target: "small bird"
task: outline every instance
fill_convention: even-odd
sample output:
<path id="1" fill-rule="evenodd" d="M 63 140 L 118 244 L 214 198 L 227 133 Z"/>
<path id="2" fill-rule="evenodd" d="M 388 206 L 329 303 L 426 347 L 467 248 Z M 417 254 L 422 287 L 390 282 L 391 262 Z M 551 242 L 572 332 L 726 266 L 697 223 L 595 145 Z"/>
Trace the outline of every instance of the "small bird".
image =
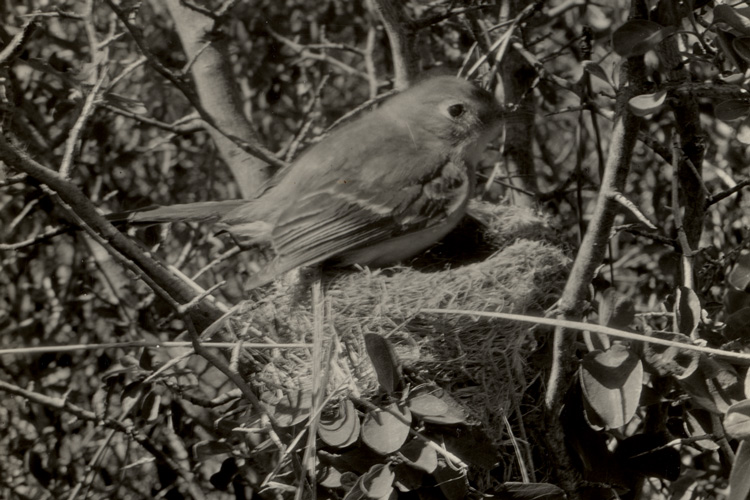
<path id="1" fill-rule="evenodd" d="M 378 108 L 335 130 L 327 138 L 308 149 L 253 199 L 205 202 L 159 207 L 131 212 L 120 218 L 133 223 L 157 223 L 181 221 L 209 221 L 222 231 L 229 232 L 241 246 L 270 245 L 275 256 L 247 287 L 256 288 L 293 269 L 322 262 L 338 266 L 353 265 L 380 267 L 409 258 L 432 246 L 454 228 L 465 213 L 475 182 L 475 167 L 488 142 L 498 135 L 503 113 L 501 107 L 491 93 L 459 78 L 444 76 L 428 79 L 389 99 Z"/>

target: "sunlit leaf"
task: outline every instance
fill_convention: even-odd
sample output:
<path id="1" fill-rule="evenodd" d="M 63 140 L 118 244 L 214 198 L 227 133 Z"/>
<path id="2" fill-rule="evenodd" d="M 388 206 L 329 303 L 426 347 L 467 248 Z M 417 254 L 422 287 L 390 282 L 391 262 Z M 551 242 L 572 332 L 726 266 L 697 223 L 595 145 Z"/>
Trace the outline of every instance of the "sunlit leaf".
<path id="1" fill-rule="evenodd" d="M 334 415 L 320 418 L 318 429 L 318 435 L 324 443 L 330 446 L 343 448 L 352 444 L 358 439 L 360 432 L 360 421 L 356 411 L 352 402 L 347 399 L 342 402 L 338 410 Z"/>
<path id="2" fill-rule="evenodd" d="M 634 115 L 642 117 L 651 114 L 660 110 L 665 102 L 667 94 L 666 90 L 662 90 L 651 94 L 644 94 L 631 98 L 628 102 L 629 108 Z"/>
<path id="3" fill-rule="evenodd" d="M 702 307 L 698 296 L 695 291 L 687 287 L 681 286 L 676 290 L 674 310 L 677 329 L 679 332 L 692 338 L 694 335 L 700 323 Z"/>
<path id="4" fill-rule="evenodd" d="M 735 453 L 735 458 L 729 478 L 730 491 L 727 500 L 746 500 L 750 492 L 750 474 L 747 473 L 750 468 L 750 443 L 746 440 L 742 440 L 739 445 Z"/>
<path id="5" fill-rule="evenodd" d="M 395 479 L 395 475 L 388 464 L 375 464 L 368 472 L 363 475 L 360 483 L 360 487 L 366 498 L 373 499 L 380 499 L 389 496 L 393 490 L 393 483 Z"/>
<path id="6" fill-rule="evenodd" d="M 750 399 L 747 399 L 730 406 L 724 420 L 724 429 L 729 435 L 735 439 L 740 439 L 745 440 L 750 439 Z"/>
<path id="7" fill-rule="evenodd" d="M 728 283 L 738 290 L 747 290 L 750 285 L 750 251 L 744 250 L 741 253 L 727 279 Z"/>
<path id="8" fill-rule="evenodd" d="M 387 408 L 392 411 L 401 415 L 402 419 L 398 418 L 389 412 L 381 410 L 372 411 L 368 412 L 362 425 L 361 433 L 363 442 L 375 452 L 385 455 L 399 450 L 409 436 L 410 423 L 412 418 L 411 412 L 406 407 L 402 410 L 394 403 Z"/>
<path id="9" fill-rule="evenodd" d="M 607 428 L 616 428 L 625 425 L 634 415 L 639 403 L 643 376 L 643 369 L 640 359 L 623 345 L 616 344 L 606 351 L 595 351 L 586 355 L 582 361 L 580 373 L 580 381 L 586 400 L 596 414 Z"/>

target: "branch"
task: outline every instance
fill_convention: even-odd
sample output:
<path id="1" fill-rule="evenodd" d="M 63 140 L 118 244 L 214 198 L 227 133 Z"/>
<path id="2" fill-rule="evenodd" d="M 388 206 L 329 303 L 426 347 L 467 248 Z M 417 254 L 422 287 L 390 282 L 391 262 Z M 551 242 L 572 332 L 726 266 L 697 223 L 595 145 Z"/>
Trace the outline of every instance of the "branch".
<path id="1" fill-rule="evenodd" d="M 416 33 L 412 28 L 412 21 L 404 11 L 400 2 L 395 2 L 391 0 L 370 0 L 372 8 L 377 11 L 382 21 L 390 42 L 394 71 L 395 80 L 394 89 L 403 90 L 409 87 L 418 76 L 418 56 L 415 44 L 416 40 Z"/>
<path id="2" fill-rule="evenodd" d="M 745 188 L 745 187 L 750 186 L 750 179 L 745 179 L 729 189 L 713 195 L 708 199 L 706 203 L 706 207 L 710 206 L 723 200 L 730 196 L 731 196 Z"/>
<path id="3" fill-rule="evenodd" d="M 136 243 L 121 233 L 101 215 L 90 201 L 75 185 L 63 178 L 56 172 L 38 163 L 30 158 L 0 135 L 0 158 L 10 167 L 25 173 L 46 185 L 57 195 L 74 218 L 80 218 L 79 224 L 101 244 L 126 268 L 138 275 L 164 299 L 182 304 L 191 301 L 197 294 L 188 285 L 168 271 L 164 266 L 144 253 Z M 194 319 L 201 327 L 205 327 L 220 317 L 222 313 L 213 307 L 203 302 L 190 311 Z"/>
<path id="4" fill-rule="evenodd" d="M 188 59 L 194 63 L 190 65 L 198 95 L 167 68 L 150 52 L 143 38 L 130 22 L 126 14 L 110 0 L 106 1 L 129 32 L 141 51 L 155 70 L 179 89 L 209 126 L 209 131 L 223 157 L 233 174 L 243 196 L 248 199 L 273 173 L 266 168 L 268 164 L 275 169 L 282 169 L 286 164 L 261 145 L 253 128 L 241 112 L 242 107 L 232 74 L 225 40 L 213 31 L 213 20 L 183 5 L 180 0 L 167 0 L 167 6 L 173 18 Z"/>

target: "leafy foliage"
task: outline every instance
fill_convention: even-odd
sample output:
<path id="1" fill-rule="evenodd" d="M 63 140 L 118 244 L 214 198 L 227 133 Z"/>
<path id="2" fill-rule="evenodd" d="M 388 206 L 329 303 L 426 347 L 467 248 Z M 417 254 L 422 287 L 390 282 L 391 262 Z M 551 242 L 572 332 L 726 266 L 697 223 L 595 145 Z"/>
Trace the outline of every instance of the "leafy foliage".
<path id="1" fill-rule="evenodd" d="M 421 58 L 420 71 L 471 68 L 482 55 L 489 59 L 477 72 L 507 102 L 509 137 L 528 136 L 528 147 L 519 152 L 513 141 L 496 146 L 478 173 L 486 201 L 530 195 L 553 217 L 569 247 L 577 248 L 591 218 L 605 169 L 623 152 L 616 129 L 624 115 L 642 117 L 627 176 L 604 264 L 585 285 L 593 291 L 577 313 L 592 325 L 576 345 L 577 376 L 571 378 L 561 419 L 574 466 L 593 493 L 628 498 L 746 498 L 750 490 L 747 364 L 682 348 L 697 345 L 744 352 L 750 339 L 750 213 L 746 193 L 750 148 L 750 107 L 747 92 L 750 56 L 750 7 L 735 3 L 619 0 L 611 3 L 537 2 L 515 11 L 479 2 L 407 2 L 412 40 Z M 321 408 L 319 394 L 286 385 L 280 376 L 296 356 L 258 347 L 243 360 L 238 346 L 226 356 L 234 374 L 241 361 L 254 367 L 258 405 L 228 376 L 185 345 L 164 344 L 184 337 L 190 322 L 108 251 L 108 241 L 71 228 L 80 224 L 53 189 L 21 171 L 9 157 L 0 157 L 0 267 L 0 349 L 54 346 L 50 351 L 0 353 L 0 496 L 14 498 L 118 497 L 291 498 L 313 471 L 321 498 L 464 498 L 482 493 L 503 498 L 562 498 L 565 482 L 556 457 L 540 445 L 548 428 L 525 417 L 541 406 L 548 369 L 523 388 L 507 428 L 536 433 L 525 441 L 539 470 L 522 463 L 499 471 L 497 450 L 469 414 L 435 382 L 415 387 L 388 340 L 378 334 L 365 340 L 382 391 L 364 398 L 338 396 Z M 104 3 L 32 1 L 3 7 L 0 113 L 3 135 L 26 155 L 72 182 L 98 210 L 116 212 L 150 205 L 240 197 L 221 148 L 179 83 L 187 82 L 195 61 L 186 56 L 166 2 Z M 230 77 L 261 144 L 289 161 L 346 113 L 390 89 L 395 60 L 381 18 L 363 2 L 266 0 L 233 4 L 205 44 L 227 41 Z M 213 262 L 234 244 L 200 225 L 131 230 L 149 252 L 188 275 L 203 289 L 222 283 L 214 295 L 220 302 L 237 304 L 255 264 L 246 254 Z M 596 332 L 597 324 L 672 342 L 669 346 L 614 339 Z M 534 160 L 533 183 L 513 169 L 525 157 Z M 319 451 L 305 463 L 304 438 Z M 508 78 L 527 86 L 515 95 Z M 208 2 L 204 9 L 219 11 L 221 2 Z M 547 355 L 547 343 L 540 341 L 537 355 Z M 71 345 L 99 346 L 95 349 L 63 349 Z M 280 341 L 278 332 L 267 331 L 267 340 Z"/>

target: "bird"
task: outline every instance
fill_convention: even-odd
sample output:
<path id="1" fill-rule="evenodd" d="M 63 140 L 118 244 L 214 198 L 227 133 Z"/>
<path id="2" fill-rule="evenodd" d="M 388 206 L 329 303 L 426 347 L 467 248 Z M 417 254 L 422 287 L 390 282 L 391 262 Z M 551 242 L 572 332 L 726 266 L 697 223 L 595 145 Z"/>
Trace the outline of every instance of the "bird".
<path id="1" fill-rule="evenodd" d="M 490 92 L 468 81 L 456 77 L 442 76 L 428 78 L 389 98 L 380 106 L 337 128 L 328 136 L 305 151 L 261 190 L 255 198 L 160 206 L 129 212 L 111 219 L 138 224 L 152 224 L 182 221 L 212 222 L 219 231 L 229 233 L 241 247 L 271 246 L 273 258 L 247 285 L 248 289 L 257 288 L 294 269 L 321 263 L 332 266 L 358 265 L 376 268 L 400 262 L 422 252 L 440 240 L 458 224 L 474 191 L 476 165 L 489 142 L 499 134 L 503 116 L 503 108 Z"/>

